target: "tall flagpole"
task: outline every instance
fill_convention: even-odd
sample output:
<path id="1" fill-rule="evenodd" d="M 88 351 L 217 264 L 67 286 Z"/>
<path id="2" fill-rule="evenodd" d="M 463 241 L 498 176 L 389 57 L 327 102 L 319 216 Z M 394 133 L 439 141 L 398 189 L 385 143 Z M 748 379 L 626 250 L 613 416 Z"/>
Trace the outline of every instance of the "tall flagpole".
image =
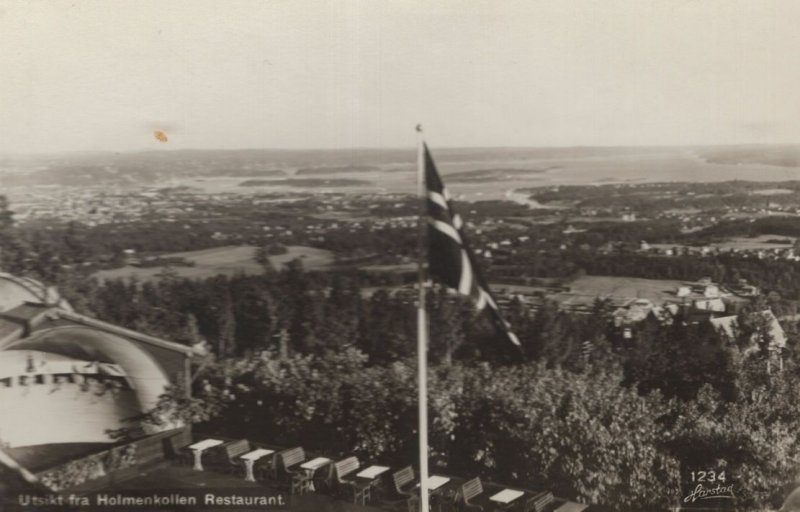
<path id="1" fill-rule="evenodd" d="M 429 512 L 428 469 L 428 419 L 427 396 L 427 368 L 428 322 L 426 308 L 426 300 L 424 256 L 427 252 L 426 234 L 427 226 L 425 171 L 423 134 L 421 126 L 417 124 L 418 168 L 418 193 L 421 205 L 418 240 L 418 288 L 419 292 L 417 313 L 418 363 L 418 380 L 419 436 L 420 494 L 421 512 Z"/>

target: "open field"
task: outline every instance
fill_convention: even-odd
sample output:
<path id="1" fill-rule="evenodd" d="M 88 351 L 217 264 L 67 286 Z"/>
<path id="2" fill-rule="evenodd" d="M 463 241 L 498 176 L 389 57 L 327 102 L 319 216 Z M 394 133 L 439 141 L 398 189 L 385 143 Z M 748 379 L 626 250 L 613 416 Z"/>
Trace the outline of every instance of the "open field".
<path id="1" fill-rule="evenodd" d="M 582 276 L 566 284 L 570 291 L 548 294 L 548 299 L 558 302 L 562 308 L 590 308 L 594 302 L 598 298 L 611 300 L 613 304 L 622 305 L 633 299 L 646 299 L 658 305 L 668 302 L 678 301 L 677 293 L 678 287 L 689 283 L 687 281 L 677 280 L 665 280 L 607 276 Z M 727 300 L 737 302 L 745 302 L 748 300 L 732 295 L 727 295 Z"/>
<path id="2" fill-rule="evenodd" d="M 252 246 L 226 246 L 202 250 L 172 253 L 160 256 L 167 258 L 183 258 L 195 263 L 195 267 L 187 267 L 175 266 L 171 268 L 180 276 L 188 278 L 199 279 L 210 277 L 220 274 L 233 275 L 240 273 L 249 274 L 257 274 L 263 271 L 262 266 L 255 261 L 255 254 L 256 248 Z M 276 268 L 281 268 L 291 261 L 298 258 L 303 262 L 304 268 L 312 270 L 324 268 L 330 265 L 334 260 L 333 254 L 325 250 L 302 246 L 289 246 L 286 254 L 271 256 L 270 260 Z M 132 266 L 126 266 L 118 269 L 97 271 L 94 276 L 101 280 L 134 277 L 142 281 L 156 279 L 158 275 L 164 272 L 165 267 L 152 267 L 144 268 Z"/>
<path id="3" fill-rule="evenodd" d="M 601 276 L 582 276 L 566 284 L 570 289 L 570 293 L 583 296 L 596 297 L 625 298 L 640 298 L 649 299 L 656 303 L 660 303 L 675 298 L 678 287 L 686 282 L 679 280 L 663 280 L 623 277 Z"/>
<path id="4" fill-rule="evenodd" d="M 334 260 L 334 256 L 332 252 L 325 250 L 311 247 L 301 246 L 289 246 L 287 254 L 271 256 L 269 261 L 277 268 L 283 267 L 291 261 L 298 258 L 302 261 L 303 267 L 307 270 L 318 270 L 326 268 L 333 264 Z"/>
<path id="5" fill-rule="evenodd" d="M 554 300 L 562 304 L 573 306 L 584 305 L 589 306 L 598 298 L 608 298 L 617 302 L 637 298 L 648 299 L 658 304 L 675 298 L 678 287 L 686 283 L 680 280 L 664 280 L 609 276 L 582 276 L 570 281 L 562 283 L 563 287 L 568 288 L 568 291 L 556 292 L 543 286 L 530 286 L 506 284 L 491 284 L 492 289 L 498 292 L 506 293 L 533 294 L 539 293 L 546 294 L 549 299 Z"/>

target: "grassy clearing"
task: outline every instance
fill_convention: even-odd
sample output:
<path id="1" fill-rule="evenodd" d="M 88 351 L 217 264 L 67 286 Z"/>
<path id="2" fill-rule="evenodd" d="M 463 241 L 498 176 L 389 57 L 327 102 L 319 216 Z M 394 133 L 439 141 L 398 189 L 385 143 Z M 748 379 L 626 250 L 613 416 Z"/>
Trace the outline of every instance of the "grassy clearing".
<path id="1" fill-rule="evenodd" d="M 256 248 L 252 246 L 226 246 L 215 248 L 184 252 L 180 252 L 161 255 L 163 257 L 180 257 L 195 263 L 195 267 L 172 267 L 179 276 L 194 279 L 202 279 L 221 274 L 228 275 L 234 275 L 239 273 L 250 274 L 257 274 L 263 271 L 262 266 L 255 261 Z M 290 261 L 299 258 L 303 263 L 305 269 L 318 270 L 326 268 L 334 262 L 334 255 L 330 251 L 304 246 L 289 246 L 286 254 L 269 257 L 275 268 L 282 268 Z M 94 276 L 101 280 L 121 278 L 129 279 L 135 277 L 142 281 L 156 279 L 158 275 L 164 272 L 165 267 L 142 268 L 131 266 L 126 266 L 121 268 L 96 272 Z"/>
<path id="2" fill-rule="evenodd" d="M 597 297 L 632 298 L 643 298 L 652 300 L 656 303 L 660 303 L 666 300 L 675 298 L 677 289 L 685 281 L 675 280 L 661 280 L 626 277 L 598 276 L 582 276 L 567 284 L 571 292 L 576 294 Z"/>

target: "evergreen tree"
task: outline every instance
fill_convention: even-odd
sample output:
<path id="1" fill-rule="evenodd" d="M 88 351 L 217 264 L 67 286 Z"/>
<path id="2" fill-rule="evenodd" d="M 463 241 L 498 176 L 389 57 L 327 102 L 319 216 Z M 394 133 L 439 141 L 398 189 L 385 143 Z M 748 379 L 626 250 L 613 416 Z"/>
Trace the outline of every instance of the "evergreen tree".
<path id="1" fill-rule="evenodd" d="M 222 300 L 219 306 L 217 321 L 218 330 L 217 337 L 217 357 L 223 358 L 233 354 L 236 349 L 236 341 L 235 337 L 236 329 L 236 321 L 234 311 L 233 301 L 229 290 L 225 290 L 222 296 Z"/>
<path id="2" fill-rule="evenodd" d="M 445 288 L 441 287 L 431 291 L 428 295 L 428 310 L 430 317 L 429 340 L 430 352 L 434 359 L 440 361 L 443 365 L 448 366 L 452 365 L 454 354 L 465 344 L 464 321 L 465 312 L 463 301 L 451 296 Z"/>
<path id="3" fill-rule="evenodd" d="M 270 342 L 273 326 L 271 317 L 269 313 L 271 297 L 263 282 L 255 278 L 241 276 L 231 280 L 231 290 L 236 327 L 235 334 L 236 343 L 239 351 L 250 351 L 266 349 Z"/>
<path id="4" fill-rule="evenodd" d="M 13 213 L 10 209 L 9 202 L 5 196 L 0 195 L 0 270 L 11 273 L 18 273 L 22 271 L 24 266 L 23 260 L 24 256 L 22 249 L 20 240 L 14 226 Z"/>

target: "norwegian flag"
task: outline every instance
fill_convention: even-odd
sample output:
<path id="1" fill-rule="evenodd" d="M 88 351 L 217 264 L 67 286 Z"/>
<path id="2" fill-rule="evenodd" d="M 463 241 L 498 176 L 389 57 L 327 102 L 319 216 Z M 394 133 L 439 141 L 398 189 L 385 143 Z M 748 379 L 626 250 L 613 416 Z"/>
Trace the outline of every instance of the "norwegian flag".
<path id="1" fill-rule="evenodd" d="M 428 253 L 430 275 L 439 282 L 471 298 L 478 310 L 487 310 L 499 332 L 522 352 L 521 342 L 511 330 L 511 326 L 502 318 L 499 308 L 478 268 L 463 229 L 464 221 L 454 208 L 454 204 L 437 171 L 433 160 L 427 146 L 423 144 L 424 156 L 424 171 L 427 196 L 427 206 L 429 226 L 428 231 L 429 248 Z"/>

